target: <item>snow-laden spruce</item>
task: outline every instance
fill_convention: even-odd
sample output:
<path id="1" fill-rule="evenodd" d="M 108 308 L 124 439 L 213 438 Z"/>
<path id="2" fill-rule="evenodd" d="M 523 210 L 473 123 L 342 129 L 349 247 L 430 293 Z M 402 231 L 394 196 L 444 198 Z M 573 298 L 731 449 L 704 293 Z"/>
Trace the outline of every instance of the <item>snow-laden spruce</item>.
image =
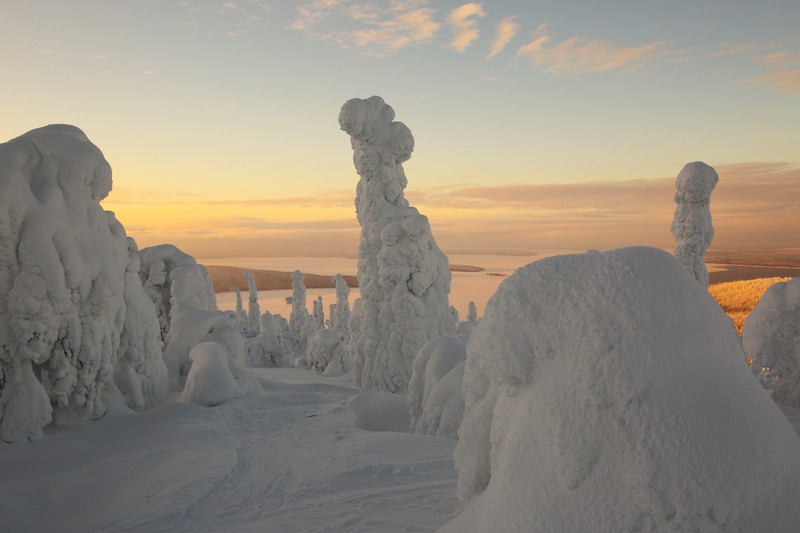
<path id="1" fill-rule="evenodd" d="M 692 162 L 684 166 L 676 180 L 676 192 L 674 198 L 676 205 L 671 230 L 676 239 L 675 256 L 678 260 L 704 287 L 708 286 L 709 278 L 705 263 L 705 253 L 712 241 L 714 234 L 710 209 L 710 196 L 718 181 L 718 175 L 712 167 L 702 162 Z"/>
<path id="2" fill-rule="evenodd" d="M 742 331 L 742 340 L 745 353 L 752 361 L 752 369 L 760 378 L 763 384 L 772 390 L 772 395 L 776 402 L 785 405 L 800 407 L 800 276 L 788 281 L 774 284 L 763 295 L 745 322 Z"/>
<path id="3" fill-rule="evenodd" d="M 411 206 L 403 195 L 407 182 L 402 163 L 410 158 L 414 145 L 413 135 L 404 124 L 394 121 L 394 110 L 377 95 L 366 99 L 351 99 L 343 105 L 339 117 L 340 128 L 350 135 L 356 169 L 360 179 L 356 189 L 355 201 L 358 221 L 361 226 L 357 275 L 361 294 L 361 306 L 351 323 L 350 352 L 352 356 L 355 383 L 364 391 L 377 390 L 400 393 L 407 390 L 414 358 L 423 344 L 432 338 L 446 334 L 449 315 L 448 297 L 451 278 L 447 258 L 438 247 L 432 235 L 428 219 Z"/>
<path id="4" fill-rule="evenodd" d="M 627 249 L 547 258 L 517 270 L 497 290 L 469 341 L 464 380 L 465 412 L 454 457 L 459 476 L 458 493 L 466 505 L 463 512 L 441 531 L 631 532 L 636 531 L 795 531 L 800 520 L 797 496 L 800 492 L 800 438 L 747 368 L 736 331 L 717 303 L 672 256 L 654 248 Z"/>
<path id="5" fill-rule="evenodd" d="M 248 304 L 247 337 L 257 337 L 260 331 L 260 319 L 261 315 L 260 306 L 258 300 L 258 292 L 254 276 L 252 272 L 244 272 L 243 276 L 246 280 L 248 284 Z"/>
<path id="6" fill-rule="evenodd" d="M 185 310 L 198 309 L 213 311 L 217 309 L 216 298 L 206 268 L 198 264 L 193 257 L 170 244 L 161 244 L 140 250 L 141 266 L 140 275 L 143 286 L 155 306 L 161 328 L 162 339 L 166 341 L 171 321 L 175 315 Z"/>
<path id="7" fill-rule="evenodd" d="M 331 312 L 330 320 L 332 325 L 331 328 L 338 332 L 346 344 L 349 344 L 349 340 L 350 336 L 349 329 L 350 314 L 349 297 L 350 290 L 344 277 L 342 274 L 337 274 L 331 277 L 335 285 L 336 295 L 336 303 Z"/>
<path id="8" fill-rule="evenodd" d="M 140 409 L 159 403 L 166 392 L 157 318 L 137 278 L 139 265 L 133 244 L 112 212 L 104 211 L 99 203 L 112 188 L 111 168 L 101 152 L 78 128 L 66 125 L 54 125 L 33 130 L 0 146 L 0 438 L 11 442 L 35 436 L 54 418 L 63 422 L 84 420 L 104 413 L 101 395 L 117 379 L 130 407 Z"/>
<path id="9" fill-rule="evenodd" d="M 304 324 L 309 318 L 306 299 L 306 289 L 304 283 L 304 275 L 300 270 L 296 270 L 291 274 L 292 284 L 292 297 L 286 301 L 291 304 L 292 308 L 289 319 L 289 326 L 291 333 L 300 338 L 302 334 Z"/>
<path id="10" fill-rule="evenodd" d="M 410 419 L 410 430 L 417 433 L 457 438 L 457 430 L 463 417 L 464 401 L 462 390 L 464 363 L 466 356 L 466 337 L 452 336 L 441 336 L 428 341 L 420 350 L 414 361 L 412 377 L 409 386 L 408 399 Z"/>

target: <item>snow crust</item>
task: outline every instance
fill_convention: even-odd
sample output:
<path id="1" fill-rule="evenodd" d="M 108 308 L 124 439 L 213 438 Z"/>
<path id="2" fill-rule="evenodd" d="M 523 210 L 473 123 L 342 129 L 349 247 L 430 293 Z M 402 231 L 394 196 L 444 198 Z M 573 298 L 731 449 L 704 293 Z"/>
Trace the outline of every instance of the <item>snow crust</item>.
<path id="1" fill-rule="evenodd" d="M 417 433 L 457 438 L 457 431 L 463 415 L 464 403 L 462 389 L 464 362 L 466 358 L 466 337 L 450 336 L 443 336 L 428 341 L 421 349 L 414 361 L 412 376 L 409 386 L 408 401 L 410 417 L 410 430 Z"/>
<path id="2" fill-rule="evenodd" d="M 705 253 L 712 241 L 714 234 L 710 210 L 710 196 L 718 181 L 718 175 L 712 167 L 702 162 L 692 162 L 684 166 L 676 180 L 676 192 L 674 198 L 676 205 L 671 229 L 676 240 L 675 257 L 704 287 L 708 286 L 709 278 L 705 263 Z"/>
<path id="3" fill-rule="evenodd" d="M 360 179 L 356 189 L 356 212 L 361 229 L 357 272 L 362 302 L 358 315 L 350 324 L 351 341 L 350 348 L 355 382 L 365 391 L 406 392 L 410 378 L 413 360 L 422 345 L 432 338 L 446 334 L 450 314 L 448 300 L 451 278 L 447 258 L 438 247 L 432 235 L 428 219 L 410 206 L 403 193 L 408 182 L 401 164 L 410 158 L 415 143 L 409 128 L 394 120 L 394 110 L 376 95 L 367 99 L 352 98 L 343 105 L 339 117 L 340 128 L 350 135 L 354 154 L 353 161 Z"/>
<path id="4" fill-rule="evenodd" d="M 800 519 L 796 498 L 800 491 L 800 438 L 748 370 L 735 328 L 713 299 L 669 254 L 650 248 L 630 248 L 608 252 L 552 257 L 521 268 L 501 284 L 470 339 L 464 377 L 465 412 L 454 457 L 459 475 L 458 494 L 466 504 L 464 511 L 440 531 L 626 532 L 631 531 L 794 531 Z"/>
<path id="5" fill-rule="evenodd" d="M 157 404 L 165 394 L 158 329 L 153 329 L 155 310 L 149 308 L 140 283 L 132 275 L 138 272 L 138 261 L 130 255 L 135 248 L 113 213 L 103 210 L 99 203 L 112 188 L 111 168 L 99 149 L 76 126 L 53 125 L 40 128 L 0 145 L 0 438 L 9 442 L 37 436 L 52 419 L 61 422 L 83 421 L 104 414 L 103 393 L 117 378 L 131 408 L 141 409 Z"/>
<path id="6" fill-rule="evenodd" d="M 742 331 L 742 340 L 745 353 L 752 361 L 752 369 L 760 378 L 763 384 L 772 390 L 774 400 L 781 404 L 800 407 L 800 278 L 794 278 L 788 281 L 772 285 L 763 295 L 745 322 Z"/>

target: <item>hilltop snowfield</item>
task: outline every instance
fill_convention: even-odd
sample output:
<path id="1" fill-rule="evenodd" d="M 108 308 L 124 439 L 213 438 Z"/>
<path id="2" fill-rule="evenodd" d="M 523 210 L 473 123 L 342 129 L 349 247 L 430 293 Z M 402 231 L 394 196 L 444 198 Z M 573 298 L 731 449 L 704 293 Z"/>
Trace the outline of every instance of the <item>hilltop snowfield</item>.
<path id="1" fill-rule="evenodd" d="M 356 428 L 360 421 L 348 404 L 359 392 L 348 377 L 329 378 L 302 369 L 252 369 L 265 391 L 263 395 L 228 401 L 211 409 L 177 402 L 174 395 L 160 406 L 136 415 L 117 411 L 87 425 L 45 430 L 45 437 L 33 442 L 3 445 L 0 455 L 0 521 L 3 531 L 116 532 L 214 532 L 218 531 L 255 532 L 372 531 L 388 532 L 435 531 L 460 510 L 456 494 L 457 475 L 451 458 L 457 441 L 447 438 Z M 782 409 L 800 435 L 800 409 Z"/>

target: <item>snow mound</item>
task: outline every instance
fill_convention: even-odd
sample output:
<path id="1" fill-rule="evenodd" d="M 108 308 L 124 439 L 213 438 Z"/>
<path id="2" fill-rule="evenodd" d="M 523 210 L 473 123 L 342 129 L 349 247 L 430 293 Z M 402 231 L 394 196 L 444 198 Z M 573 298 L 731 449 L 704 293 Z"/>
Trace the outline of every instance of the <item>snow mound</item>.
<path id="1" fill-rule="evenodd" d="M 752 368 L 759 376 L 763 384 L 772 390 L 773 397 L 776 402 L 786 405 L 800 407 L 800 277 L 772 285 L 763 295 L 747 319 L 742 329 L 742 340 L 745 353 L 752 361 Z"/>
<path id="2" fill-rule="evenodd" d="M 462 391 L 463 369 L 466 356 L 466 337 L 443 336 L 428 341 L 421 349 L 414 361 L 412 377 L 409 386 L 408 400 L 410 416 L 410 430 L 417 433 L 457 438 L 457 430 L 462 418 L 464 403 Z"/>
<path id="3" fill-rule="evenodd" d="M 380 432 L 389 431 L 407 433 L 409 429 L 409 415 L 405 396 L 401 395 L 375 391 L 361 394 L 350 399 L 348 405 L 356 416 L 356 427 L 363 430 Z"/>
<path id="4" fill-rule="evenodd" d="M 306 362 L 309 368 L 313 369 L 330 376 L 334 376 L 341 375 L 350 370 L 349 359 L 342 337 L 337 331 L 329 329 L 320 329 L 309 339 L 306 351 Z M 331 368 L 330 372 L 327 371 L 330 366 Z"/>
<path id="5" fill-rule="evenodd" d="M 175 315 L 185 310 L 194 309 L 213 311 L 217 310 L 216 299 L 207 269 L 203 265 L 199 265 L 193 257 L 183 252 L 172 244 L 163 244 L 142 249 L 139 253 L 141 260 L 140 277 L 145 290 L 155 305 L 162 332 L 162 338 L 166 341 L 171 321 Z"/>
<path id="6" fill-rule="evenodd" d="M 671 255 L 651 248 L 629 248 L 614 251 L 548 258 L 519 269 L 499 287 L 470 340 L 464 378 L 465 412 L 454 457 L 459 475 L 458 493 L 467 506 L 442 531 L 626 532 L 631 531 L 795 531 L 800 515 L 795 499 L 800 490 L 800 440 L 782 414 L 746 368 L 736 331 L 717 304 Z"/>
<path id="7" fill-rule="evenodd" d="M 225 348 L 215 342 L 202 342 L 191 349 L 189 356 L 193 363 L 189 372 L 181 397 L 182 402 L 210 407 L 235 397 L 238 391 L 237 385 L 228 365 L 228 354 Z"/>
<path id="8" fill-rule="evenodd" d="M 164 359 L 169 371 L 170 387 L 174 390 L 180 390 L 180 376 L 189 374 L 193 365 L 190 355 L 192 349 L 199 344 L 206 342 L 219 344 L 228 356 L 228 366 L 242 395 L 257 394 L 262 390 L 258 382 L 245 368 L 245 340 L 240 334 L 235 324 L 235 316 L 221 311 L 207 311 L 192 309 L 177 314 L 173 319 L 164 353 Z"/>
<path id="9" fill-rule="evenodd" d="M 448 300 L 451 278 L 447 258 L 436 244 L 427 218 L 410 205 L 403 195 L 407 182 L 402 163 L 410 158 L 414 147 L 414 139 L 408 127 L 394 120 L 394 110 L 377 95 L 366 99 L 353 98 L 343 105 L 339 117 L 340 128 L 350 135 L 354 155 L 353 160 L 360 179 L 356 189 L 356 213 L 361 228 L 357 276 L 361 295 L 361 309 L 350 320 L 350 348 L 355 383 L 364 391 L 375 390 L 402 393 L 406 392 L 411 375 L 413 360 L 422 345 L 432 338 L 446 334 L 451 318 Z"/>
<path id="10" fill-rule="evenodd" d="M 138 271 L 138 262 L 131 256 L 125 230 L 111 212 L 103 210 L 99 203 L 112 189 L 111 169 L 100 150 L 77 127 L 66 125 L 53 125 L 31 131 L 0 146 L 0 439 L 14 441 L 38 435 L 42 427 L 54 419 L 58 422 L 82 421 L 105 413 L 101 395 L 114 378 L 118 359 L 122 361 L 117 376 L 130 407 L 141 409 L 160 402 L 165 392 L 163 385 L 164 369 L 160 362 L 160 341 L 152 319 L 155 313 L 143 299 L 142 286 L 130 274 Z"/>
<path id="11" fill-rule="evenodd" d="M 718 181 L 718 175 L 711 166 L 699 161 L 686 164 L 676 179 L 676 192 L 674 198 L 676 205 L 671 229 L 676 240 L 675 257 L 704 287 L 708 286 L 709 278 L 705 263 L 705 252 L 712 242 L 714 234 L 710 209 L 710 196 Z"/>

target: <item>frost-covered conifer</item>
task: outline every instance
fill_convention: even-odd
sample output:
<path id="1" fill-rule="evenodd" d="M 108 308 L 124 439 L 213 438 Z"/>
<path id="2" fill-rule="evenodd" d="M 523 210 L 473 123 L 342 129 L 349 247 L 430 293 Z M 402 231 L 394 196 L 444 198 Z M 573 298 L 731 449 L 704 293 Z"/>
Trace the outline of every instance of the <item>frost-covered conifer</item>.
<path id="1" fill-rule="evenodd" d="M 704 287 L 708 286 L 709 277 L 705 264 L 705 253 L 712 241 L 714 234 L 709 204 L 711 193 L 718 181 L 718 175 L 712 167 L 702 162 L 692 162 L 684 166 L 677 178 L 674 200 L 676 204 L 671 230 L 676 240 L 675 256 L 679 261 Z"/>
<path id="2" fill-rule="evenodd" d="M 331 313 L 331 328 L 338 332 L 343 339 L 349 340 L 349 323 L 350 317 L 349 296 L 350 290 L 343 275 L 337 274 L 331 278 L 335 285 L 337 302 L 332 308 Z"/>
<path id="3" fill-rule="evenodd" d="M 325 325 L 324 306 L 322 296 L 319 294 L 317 299 L 313 301 L 313 317 L 316 324 L 317 329 L 324 329 Z"/>
<path id="4" fill-rule="evenodd" d="M 139 253 L 141 261 L 140 276 L 145 291 L 155 305 L 162 333 L 162 340 L 166 339 L 173 316 L 184 310 L 193 309 L 200 309 L 212 311 L 217 309 L 216 299 L 210 286 L 207 270 L 196 262 L 194 258 L 171 244 L 163 244 L 142 249 Z"/>
<path id="5" fill-rule="evenodd" d="M 254 337 L 258 335 L 260 330 L 260 320 L 261 314 L 258 299 L 258 292 L 252 272 L 245 272 L 243 275 L 248 284 L 249 297 L 247 337 Z"/>
<path id="6" fill-rule="evenodd" d="M 238 287 L 231 287 L 231 290 L 235 293 L 236 299 L 236 306 L 235 315 L 237 328 L 243 336 L 247 336 L 249 319 L 247 314 L 243 308 L 243 301 L 241 292 Z"/>
<path id="7" fill-rule="evenodd" d="M 477 310 L 476 305 L 474 301 L 470 301 L 468 307 L 467 320 L 474 325 L 477 321 Z"/>
<path id="8" fill-rule="evenodd" d="M 352 322 L 350 350 L 353 358 L 354 380 L 364 391 L 379 390 L 401 393 L 407 390 L 413 359 L 423 344 L 430 339 L 446 333 L 449 315 L 448 297 L 451 278 L 447 258 L 436 245 L 427 218 L 409 205 L 403 194 L 407 182 L 402 163 L 410 158 L 414 145 L 413 135 L 404 124 L 394 121 L 394 110 L 379 97 L 374 96 L 365 100 L 356 98 L 344 103 L 339 116 L 340 128 L 350 135 L 356 169 L 360 177 L 356 190 L 356 211 L 361 230 L 358 265 L 358 276 L 362 305 L 358 318 Z"/>
<path id="9" fill-rule="evenodd" d="M 308 318 L 308 312 L 306 306 L 306 289 L 304 283 L 304 277 L 302 271 L 296 270 L 291 274 L 292 284 L 292 288 L 293 294 L 290 302 L 287 298 L 287 303 L 291 303 L 292 309 L 289 319 L 289 327 L 291 332 L 298 336 L 302 334 L 303 326 Z"/>
<path id="10" fill-rule="evenodd" d="M 111 169 L 100 150 L 77 128 L 63 124 L 36 129 L 0 146 L 0 438 L 9 442 L 37 436 L 49 421 L 82 421 L 102 414 L 105 409 L 100 396 L 116 376 L 130 406 L 139 409 L 158 403 L 163 395 L 163 366 L 160 362 L 159 330 L 156 315 L 139 283 L 131 282 L 140 265 L 131 254 L 124 227 L 98 203 L 112 190 Z"/>

